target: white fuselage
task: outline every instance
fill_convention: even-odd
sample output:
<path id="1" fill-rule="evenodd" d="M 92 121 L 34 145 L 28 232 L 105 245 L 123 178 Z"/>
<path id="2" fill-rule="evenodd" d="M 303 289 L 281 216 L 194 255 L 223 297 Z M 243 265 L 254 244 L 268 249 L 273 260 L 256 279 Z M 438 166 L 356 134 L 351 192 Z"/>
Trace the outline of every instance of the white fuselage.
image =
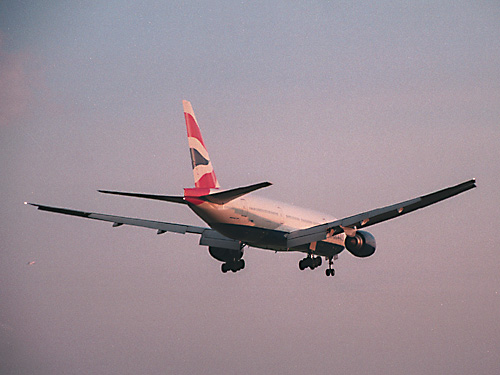
<path id="1" fill-rule="evenodd" d="M 294 250 L 307 252 L 310 248 L 287 249 L 286 244 L 286 235 L 293 231 L 310 227 L 336 220 L 330 215 L 284 203 L 256 196 L 246 196 L 235 199 L 223 205 L 206 202 L 197 205 L 191 204 L 191 209 L 210 226 L 226 236 L 243 242 L 251 246 L 281 251 Z M 330 249 L 333 244 L 337 254 L 344 245 L 345 234 L 343 233 L 320 242 Z"/>

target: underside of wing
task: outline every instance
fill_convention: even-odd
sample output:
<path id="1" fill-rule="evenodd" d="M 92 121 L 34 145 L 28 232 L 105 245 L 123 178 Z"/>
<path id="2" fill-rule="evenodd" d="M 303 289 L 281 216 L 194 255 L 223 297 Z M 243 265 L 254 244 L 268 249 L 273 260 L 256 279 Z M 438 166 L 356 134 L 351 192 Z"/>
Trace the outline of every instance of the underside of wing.
<path id="1" fill-rule="evenodd" d="M 212 228 L 157 221 L 135 218 L 103 214 L 56 207 L 30 203 L 25 203 L 37 207 L 39 210 L 61 214 L 85 218 L 109 222 L 112 222 L 114 227 L 126 225 L 156 229 L 158 234 L 169 232 L 184 234 L 189 233 L 201 235 L 199 245 L 209 246 L 212 249 L 217 249 L 211 251 L 224 251 L 232 254 L 231 251 L 241 252 L 242 244 L 240 241 L 229 238 L 221 234 Z"/>
<path id="2" fill-rule="evenodd" d="M 31 203 L 26 203 L 38 208 L 39 210 L 62 214 L 86 218 L 103 221 L 112 222 L 114 227 L 124 225 L 128 225 L 156 229 L 158 234 L 161 234 L 167 232 L 172 232 L 184 234 L 187 233 L 202 234 L 206 231 L 214 231 L 210 228 L 202 227 L 180 224 L 134 218 L 111 215 L 89 212 L 75 210 L 71 209 L 55 207 Z"/>
<path id="3" fill-rule="evenodd" d="M 322 240 L 340 233 L 345 232 L 349 235 L 350 232 L 392 219 L 425 207 L 459 194 L 476 187 L 474 178 L 473 179 L 457 185 L 440 190 L 436 192 L 406 201 L 362 213 L 331 222 L 292 232 L 287 237 L 287 247 L 290 248 Z"/>

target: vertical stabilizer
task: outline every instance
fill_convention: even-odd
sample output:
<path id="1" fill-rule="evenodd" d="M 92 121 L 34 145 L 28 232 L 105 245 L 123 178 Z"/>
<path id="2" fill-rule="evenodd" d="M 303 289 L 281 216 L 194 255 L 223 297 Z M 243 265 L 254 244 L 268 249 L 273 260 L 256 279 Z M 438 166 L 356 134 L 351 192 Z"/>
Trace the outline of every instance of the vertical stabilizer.
<path id="1" fill-rule="evenodd" d="M 183 105 L 190 151 L 194 178 L 196 188 L 219 188 L 219 186 L 209 155 L 204 143 L 199 127 L 190 102 L 183 100 Z"/>

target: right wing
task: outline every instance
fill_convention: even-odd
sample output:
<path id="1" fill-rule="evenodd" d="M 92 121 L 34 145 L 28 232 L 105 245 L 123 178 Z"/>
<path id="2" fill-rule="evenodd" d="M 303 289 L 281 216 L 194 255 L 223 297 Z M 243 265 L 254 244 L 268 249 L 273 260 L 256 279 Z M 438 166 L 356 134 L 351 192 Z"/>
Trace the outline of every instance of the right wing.
<path id="1" fill-rule="evenodd" d="M 184 234 L 189 233 L 202 234 L 206 231 L 215 231 L 210 228 L 164 222 L 141 219 L 96 213 L 80 211 L 71 209 L 48 206 L 25 202 L 28 204 L 36 207 L 40 210 L 62 214 L 86 218 L 103 221 L 112 222 L 114 227 L 124 225 L 129 225 L 154 229 L 156 229 L 158 234 L 162 234 L 166 232 L 172 232 Z"/>
<path id="2" fill-rule="evenodd" d="M 475 182 L 475 178 L 457 185 L 406 201 L 362 213 L 331 222 L 291 232 L 287 237 L 287 247 L 290 248 L 318 241 L 324 240 L 329 237 L 345 232 L 355 231 L 384 221 L 392 219 L 428 206 L 456 195 L 476 187 Z"/>

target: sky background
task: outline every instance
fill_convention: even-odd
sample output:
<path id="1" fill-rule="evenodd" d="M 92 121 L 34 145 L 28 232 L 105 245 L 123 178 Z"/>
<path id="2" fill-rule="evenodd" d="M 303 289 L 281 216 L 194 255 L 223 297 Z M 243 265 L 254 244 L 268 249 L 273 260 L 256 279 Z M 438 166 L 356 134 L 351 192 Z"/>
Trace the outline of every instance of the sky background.
<path id="1" fill-rule="evenodd" d="M 5 374 L 302 374 L 306 373 L 381 374 L 492 374 L 500 372 L 500 5 L 495 1 L 354 2 L 350 1 L 181 2 L 123 1 L 89 2 L 70 1 L 34 2 L 1 1 L 0 14 L 0 373 Z M 375 256 L 360 260 L 345 252 L 336 263 L 336 277 L 326 277 L 322 269 L 298 271 L 299 253 L 281 254 L 250 248 L 245 253 L 246 267 L 242 272 L 224 274 L 195 236 L 172 234 L 157 236 L 154 231 L 41 212 L 22 204 L 26 201 L 97 212 L 198 225 L 203 223 L 183 205 L 102 195 L 96 189 L 176 194 L 193 185 L 181 100 L 191 100 L 222 187 L 230 188 L 269 180 L 275 184 L 257 194 L 343 217 L 424 194 L 477 177 L 478 188 L 431 207 L 369 228 L 379 244 Z"/>

